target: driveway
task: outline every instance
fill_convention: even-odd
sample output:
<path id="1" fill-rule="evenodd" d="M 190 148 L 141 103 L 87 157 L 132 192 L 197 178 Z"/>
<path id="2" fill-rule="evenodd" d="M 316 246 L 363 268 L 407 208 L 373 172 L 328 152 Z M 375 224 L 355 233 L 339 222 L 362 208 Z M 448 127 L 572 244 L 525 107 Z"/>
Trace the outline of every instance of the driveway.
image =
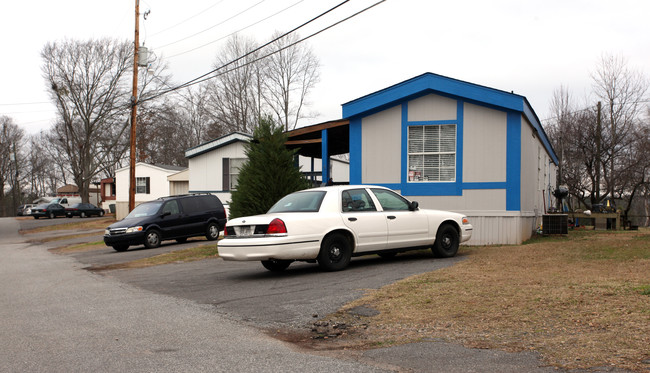
<path id="1" fill-rule="evenodd" d="M 422 252 L 399 256 L 391 261 L 375 257 L 355 258 L 346 271 L 333 273 L 321 272 L 315 264 L 295 263 L 284 273 L 269 273 L 258 263 L 236 263 L 213 259 L 198 262 L 166 265 L 141 269 L 111 271 L 98 275 L 81 268 L 130 260 L 128 256 L 150 256 L 198 243 L 191 242 L 181 245 L 168 245 L 152 250 L 131 250 L 120 254 L 109 248 L 58 256 L 48 253 L 43 245 L 1 244 L 0 250 L 11 259 L 0 265 L 23 270 L 0 271 L 0 282 L 14 284 L 13 290 L 3 287 L 2 304 L 18 304 L 10 310 L 2 310 L 0 325 L 19 343 L 1 348 L 15 355 L 3 360 L 12 368 L 24 368 L 25 361 L 34 361 L 34 367 L 48 366 L 45 360 L 54 359 L 67 371 L 77 362 L 76 370 L 94 369 L 139 371 L 138 364 L 143 364 L 144 370 L 174 370 L 245 371 L 339 371 L 488 372 L 556 372 L 551 367 L 542 367 L 537 355 L 532 353 L 511 354 L 499 351 L 468 349 L 461 346 L 434 341 L 366 351 L 352 356 L 344 352 L 330 352 L 327 357 L 308 354 L 265 336 L 258 328 L 309 328 L 314 319 L 335 311 L 345 303 L 360 296 L 369 289 L 374 289 L 408 276 L 453 265 L 463 258 L 440 260 Z M 12 299 L 20 294 L 27 294 L 18 302 Z M 122 363 L 122 358 L 133 363 Z M 17 230 L 17 223 L 10 224 Z"/>

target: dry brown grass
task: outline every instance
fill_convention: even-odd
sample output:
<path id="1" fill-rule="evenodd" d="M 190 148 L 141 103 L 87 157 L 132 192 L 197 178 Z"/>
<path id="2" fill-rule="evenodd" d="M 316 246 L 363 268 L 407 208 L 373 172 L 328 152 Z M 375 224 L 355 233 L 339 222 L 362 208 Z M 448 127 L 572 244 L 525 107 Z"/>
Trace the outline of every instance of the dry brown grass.
<path id="1" fill-rule="evenodd" d="M 468 259 L 450 268 L 415 276 L 371 292 L 361 299 L 350 304 L 330 319 L 363 326 L 361 334 L 351 332 L 344 344 L 380 345 L 434 339 L 459 342 L 469 347 L 502 349 L 509 351 L 537 350 L 549 364 L 566 368 L 580 368 L 611 366 L 641 371 L 650 370 L 650 230 L 634 232 L 601 232 L 587 231 L 573 232 L 567 237 L 539 238 L 528 244 L 517 246 L 481 247 L 462 248 L 461 254 Z M 379 310 L 381 315 L 373 317 L 352 317 L 346 310 L 362 305 Z"/>
<path id="2" fill-rule="evenodd" d="M 212 243 L 165 253 L 128 262 L 114 264 L 103 266 L 97 266 L 86 268 L 95 271 L 101 271 L 123 269 L 143 268 L 148 267 L 167 264 L 189 262 L 218 257 L 218 251 L 217 244 Z"/>
<path id="3" fill-rule="evenodd" d="M 20 231 L 21 234 L 27 234 L 65 230 L 81 230 L 104 229 L 116 221 L 113 216 L 101 217 L 103 218 L 90 219 L 70 218 L 68 223 L 58 224 L 40 227 L 38 228 Z"/>

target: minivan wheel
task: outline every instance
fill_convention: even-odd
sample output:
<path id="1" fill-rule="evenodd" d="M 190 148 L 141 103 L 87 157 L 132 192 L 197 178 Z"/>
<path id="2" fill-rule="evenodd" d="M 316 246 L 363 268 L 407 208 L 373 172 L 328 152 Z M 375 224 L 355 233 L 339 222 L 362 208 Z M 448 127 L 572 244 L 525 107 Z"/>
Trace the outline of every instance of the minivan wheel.
<path id="1" fill-rule="evenodd" d="M 161 242 L 160 232 L 156 229 L 152 229 L 145 233 L 145 239 L 144 243 L 145 247 L 151 249 L 151 248 L 155 248 L 159 246 Z"/>
<path id="2" fill-rule="evenodd" d="M 114 245 L 113 248 L 115 251 L 122 252 L 128 250 L 129 245 Z"/>
<path id="3" fill-rule="evenodd" d="M 219 227 L 216 223 L 212 222 L 208 224 L 206 231 L 206 238 L 211 241 L 216 240 L 219 236 L 219 231 L 220 233 Z"/>

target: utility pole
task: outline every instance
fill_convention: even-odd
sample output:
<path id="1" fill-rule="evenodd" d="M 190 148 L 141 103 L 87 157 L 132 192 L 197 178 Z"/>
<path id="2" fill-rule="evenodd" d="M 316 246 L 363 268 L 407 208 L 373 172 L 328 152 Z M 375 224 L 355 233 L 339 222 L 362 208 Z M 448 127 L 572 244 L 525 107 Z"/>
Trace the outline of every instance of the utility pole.
<path id="1" fill-rule="evenodd" d="M 19 175 L 18 160 L 15 141 L 14 140 L 13 147 L 13 157 L 15 169 L 14 181 L 14 185 L 13 189 L 14 193 L 13 198 L 13 208 L 14 214 L 17 210 L 17 205 L 18 205 L 17 201 L 21 196 L 19 185 Z"/>
<path id="2" fill-rule="evenodd" d="M 133 93 L 131 99 L 132 108 L 131 109 L 131 121 L 130 144 L 130 171 L 129 194 L 129 212 L 133 210 L 135 206 L 136 179 L 135 174 L 136 140 L 136 120 L 137 114 L 138 92 L 137 86 L 138 82 L 138 65 L 139 43 L 139 0 L 135 0 L 135 27 L 134 50 L 133 81 Z"/>
<path id="3" fill-rule="evenodd" d="M 601 173 L 601 145 L 602 135 L 601 112 L 601 103 L 600 100 L 597 104 L 597 113 L 596 136 L 596 176 L 595 195 L 596 193 L 595 203 L 600 203 L 600 195 Z"/>

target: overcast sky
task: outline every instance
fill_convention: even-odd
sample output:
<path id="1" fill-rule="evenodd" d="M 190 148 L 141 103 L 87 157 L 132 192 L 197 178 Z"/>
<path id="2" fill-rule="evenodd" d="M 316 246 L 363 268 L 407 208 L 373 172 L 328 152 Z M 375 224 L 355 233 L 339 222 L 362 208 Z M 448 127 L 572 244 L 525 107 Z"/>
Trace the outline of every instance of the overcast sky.
<path id="1" fill-rule="evenodd" d="M 321 80 L 310 95 L 311 109 L 319 115 L 305 125 L 341 118 L 341 104 L 426 72 L 430 72 L 526 96 L 541 120 L 550 117 L 548 108 L 554 90 L 563 85 L 569 89 L 579 103 L 588 103 L 592 84 L 591 75 L 603 53 L 624 56 L 630 66 L 650 77 L 650 1 L 646 0 L 534 0 L 455 0 L 451 1 L 387 0 L 370 10 L 307 41 L 321 62 Z M 0 5 L 0 39 L 2 55 L 0 73 L 0 115 L 8 115 L 30 134 L 50 127 L 56 112 L 45 90 L 40 53 L 45 43 L 66 38 L 81 40 L 104 37 L 133 40 L 135 1 L 59 0 L 3 1 Z M 341 0 L 140 0 L 140 13 L 151 10 L 146 20 L 141 18 L 140 41 L 168 63 L 174 80 L 180 83 L 199 76 L 211 70 L 217 53 L 228 35 L 237 31 L 262 43 L 268 41 L 274 30 L 286 31 L 341 2 Z M 379 0 L 353 0 L 338 9 L 334 14 L 301 30 L 303 38 Z"/>

